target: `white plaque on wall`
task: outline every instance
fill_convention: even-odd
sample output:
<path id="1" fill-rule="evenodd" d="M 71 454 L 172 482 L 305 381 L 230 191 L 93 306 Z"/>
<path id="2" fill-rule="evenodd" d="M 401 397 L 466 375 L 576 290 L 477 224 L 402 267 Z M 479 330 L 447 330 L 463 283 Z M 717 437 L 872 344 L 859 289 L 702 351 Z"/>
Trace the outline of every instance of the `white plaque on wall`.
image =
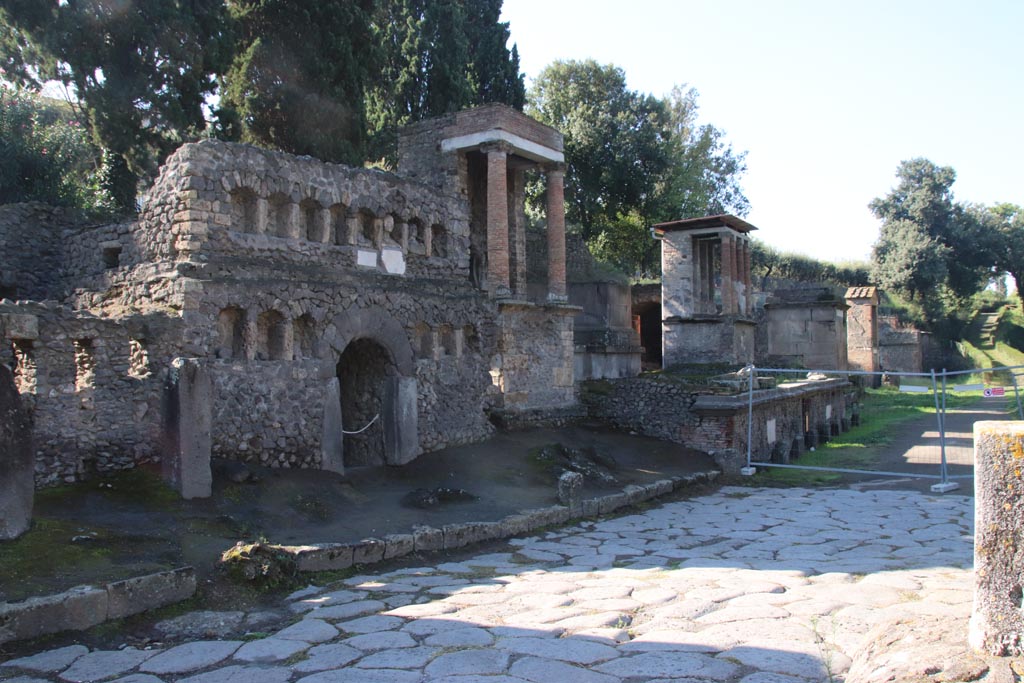
<path id="1" fill-rule="evenodd" d="M 766 425 L 767 443 L 772 444 L 776 442 L 776 419 L 768 419 Z"/>
<path id="2" fill-rule="evenodd" d="M 363 267 L 377 267 L 377 252 L 363 249 L 359 249 L 357 252 L 357 265 Z"/>
<path id="3" fill-rule="evenodd" d="M 385 272 L 390 274 L 403 275 L 406 269 L 406 265 L 403 253 L 400 249 L 384 248 L 381 253 L 381 259 Z"/>

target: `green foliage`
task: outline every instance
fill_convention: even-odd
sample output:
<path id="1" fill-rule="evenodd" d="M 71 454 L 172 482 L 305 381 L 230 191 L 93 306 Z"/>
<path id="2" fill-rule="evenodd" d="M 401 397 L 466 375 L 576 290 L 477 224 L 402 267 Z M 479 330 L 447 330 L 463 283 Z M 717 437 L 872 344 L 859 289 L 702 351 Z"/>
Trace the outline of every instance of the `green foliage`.
<path id="1" fill-rule="evenodd" d="M 397 148 L 396 129 L 402 125 L 483 103 L 500 102 L 521 110 L 525 100 L 525 89 L 516 46 L 506 48 L 510 35 L 507 22 L 499 22 L 502 0 L 398 0 L 379 4 L 374 15 L 374 37 L 382 47 L 380 76 L 373 81 L 367 92 L 367 113 L 371 138 L 370 158 L 383 160 L 386 167 L 395 165 Z"/>
<path id="2" fill-rule="evenodd" d="M 997 248 L 996 233 L 987 222 L 983 213 L 954 201 L 952 188 L 956 175 L 951 167 L 940 167 L 925 159 L 918 158 L 902 162 L 897 171 L 898 185 L 884 197 L 873 200 L 869 205 L 874 215 L 882 221 L 879 239 L 874 248 L 872 276 L 880 286 L 896 290 L 921 303 L 933 326 L 963 306 L 965 300 L 987 283 L 991 274 Z"/>
<path id="3" fill-rule="evenodd" d="M 6 78 L 23 86 L 39 89 L 45 81 L 58 80 L 70 89 L 84 112 L 84 118 L 95 142 L 123 160 L 122 171 L 111 175 L 123 184 L 113 195 L 121 200 L 120 210 L 134 210 L 135 177 L 155 170 L 157 164 L 181 142 L 206 127 L 202 109 L 204 98 L 215 90 L 213 74 L 218 73 L 229 55 L 224 0 L 193 0 L 187 3 L 141 0 L 125 3 L 95 0 L 0 0 L 0 63 Z"/>
<path id="4" fill-rule="evenodd" d="M 998 271 L 1009 273 L 1014 279 L 1019 293 L 1024 284 L 1024 209 L 1018 205 L 1009 203 L 1001 203 L 983 210 L 987 213 L 988 224 L 996 231 L 1000 239 L 998 247 L 995 251 L 995 260 Z"/>
<path id="5" fill-rule="evenodd" d="M 752 239 L 751 264 L 752 277 L 761 279 L 768 278 L 779 278 L 801 282 L 830 283 L 839 286 L 865 286 L 870 284 L 869 264 L 853 262 L 835 264 L 817 260 L 807 256 L 779 251 L 757 239 Z"/>
<path id="6" fill-rule="evenodd" d="M 289 152 L 313 155 L 328 161 L 359 164 L 364 160 L 366 127 L 363 97 L 368 82 L 378 65 L 381 52 L 373 38 L 371 0 L 339 3 L 310 0 L 299 2 L 288 0 L 233 0 L 228 4 L 237 39 L 234 60 L 223 78 L 221 107 L 222 135 Z"/>
<path id="7" fill-rule="evenodd" d="M 581 233 L 595 254 L 631 274 L 642 276 L 657 273 L 659 248 L 647 230 L 651 224 L 672 219 L 728 212 L 744 215 L 749 207 L 737 180 L 745 170 L 744 155 L 734 153 L 714 126 L 696 124 L 697 92 L 677 86 L 665 100 L 629 90 L 622 68 L 590 61 L 555 61 L 540 73 L 529 94 L 527 111 L 536 118 L 565 134 L 567 220 L 580 226 Z M 527 190 L 533 216 L 543 215 L 543 184 L 534 181 Z"/>
<path id="8" fill-rule="evenodd" d="M 94 215 L 108 214 L 113 208 L 113 202 L 103 183 L 106 166 L 99 150 L 91 144 L 88 132 L 71 110 L 62 103 L 0 84 L 0 203 L 39 201 L 54 205 L 83 209 Z"/>

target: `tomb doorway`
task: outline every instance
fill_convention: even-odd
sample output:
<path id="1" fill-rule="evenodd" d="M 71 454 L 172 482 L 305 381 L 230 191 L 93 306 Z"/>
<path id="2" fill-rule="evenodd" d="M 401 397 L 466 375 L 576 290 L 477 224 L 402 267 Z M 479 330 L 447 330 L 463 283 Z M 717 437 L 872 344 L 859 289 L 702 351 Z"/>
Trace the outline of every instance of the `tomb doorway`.
<path id="1" fill-rule="evenodd" d="M 394 364 L 385 348 L 368 337 L 351 341 L 342 353 L 336 366 L 336 375 L 339 381 L 345 466 L 383 465 L 387 461 L 384 442 L 384 423 L 387 419 L 385 397 L 387 385 L 396 373 Z"/>

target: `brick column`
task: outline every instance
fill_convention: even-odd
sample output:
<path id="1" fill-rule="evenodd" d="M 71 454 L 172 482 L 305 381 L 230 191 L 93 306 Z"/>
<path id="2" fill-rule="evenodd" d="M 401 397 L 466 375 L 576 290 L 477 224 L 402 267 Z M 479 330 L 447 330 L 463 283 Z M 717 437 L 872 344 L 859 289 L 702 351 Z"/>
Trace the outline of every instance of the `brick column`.
<path id="1" fill-rule="evenodd" d="M 564 213 L 564 166 L 558 165 L 547 169 L 546 176 L 547 215 L 548 277 L 548 300 L 554 302 L 567 302 L 566 285 L 565 222 Z"/>
<path id="2" fill-rule="evenodd" d="M 745 292 L 746 305 L 743 313 L 748 316 L 752 315 L 753 309 L 753 294 L 751 276 L 751 245 L 749 239 L 743 240 L 743 277 Z"/>
<path id="3" fill-rule="evenodd" d="M 721 237 L 721 287 L 722 315 L 733 315 L 735 307 L 735 289 L 733 284 L 735 277 L 735 241 L 732 233 L 724 233 Z"/>
<path id="4" fill-rule="evenodd" d="M 493 297 L 506 298 L 511 295 L 510 286 L 508 204 L 507 181 L 507 157 L 510 147 L 499 143 L 480 147 L 487 157 L 487 209 L 488 287 Z"/>

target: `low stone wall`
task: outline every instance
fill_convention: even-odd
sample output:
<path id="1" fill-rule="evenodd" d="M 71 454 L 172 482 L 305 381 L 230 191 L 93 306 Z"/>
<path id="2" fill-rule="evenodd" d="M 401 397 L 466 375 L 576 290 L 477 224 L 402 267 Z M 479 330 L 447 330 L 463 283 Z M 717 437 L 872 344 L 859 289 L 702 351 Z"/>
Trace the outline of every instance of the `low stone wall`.
<path id="1" fill-rule="evenodd" d="M 110 583 L 100 586 L 79 586 L 58 594 L 12 603 L 0 603 L 0 644 L 15 640 L 22 640 L 67 630 L 84 630 L 109 620 L 122 618 L 184 600 L 193 596 L 196 590 L 196 577 L 193 567 L 183 567 L 178 569 Z"/>
<path id="2" fill-rule="evenodd" d="M 1 303 L 0 314 L 0 362 L 12 367 L 16 385 L 34 424 L 36 484 L 42 486 L 79 480 L 94 472 L 112 471 L 158 460 L 163 379 L 177 348 L 181 319 L 161 315 L 138 316 L 128 320 L 112 320 L 75 312 L 55 304 Z"/>
<path id="3" fill-rule="evenodd" d="M 726 396 L 710 394 L 700 387 L 678 383 L 666 377 L 639 377 L 583 383 L 581 397 L 591 416 L 604 420 L 618 428 L 672 441 L 710 453 L 725 473 L 735 474 L 745 465 L 748 436 L 748 395 L 744 393 Z M 755 391 L 753 405 L 752 460 L 787 462 L 804 449 L 842 431 L 847 413 L 847 393 L 851 385 L 845 380 L 828 379 L 787 384 L 776 388 Z"/>

